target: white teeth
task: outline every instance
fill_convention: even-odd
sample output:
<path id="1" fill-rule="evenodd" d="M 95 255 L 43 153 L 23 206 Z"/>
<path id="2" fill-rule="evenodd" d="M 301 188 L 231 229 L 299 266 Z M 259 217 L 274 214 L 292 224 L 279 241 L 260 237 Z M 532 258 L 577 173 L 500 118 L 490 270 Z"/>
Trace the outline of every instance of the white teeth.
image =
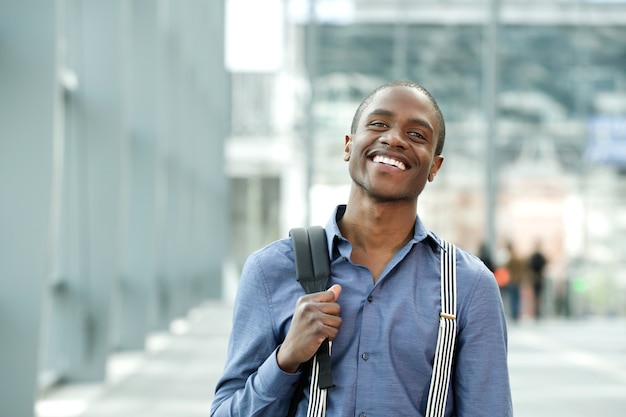
<path id="1" fill-rule="evenodd" d="M 389 165 L 394 166 L 402 170 L 406 170 L 406 167 L 404 163 L 381 155 L 376 155 L 373 159 L 374 162 L 381 163 Z"/>

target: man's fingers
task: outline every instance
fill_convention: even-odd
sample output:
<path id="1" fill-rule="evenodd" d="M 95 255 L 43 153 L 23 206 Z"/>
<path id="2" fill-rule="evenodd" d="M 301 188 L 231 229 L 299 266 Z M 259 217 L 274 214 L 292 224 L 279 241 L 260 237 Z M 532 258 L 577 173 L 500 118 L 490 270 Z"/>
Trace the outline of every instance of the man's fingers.
<path id="1" fill-rule="evenodd" d="M 336 285 L 331 286 L 328 290 L 310 294 L 310 299 L 316 302 L 329 303 L 336 302 L 343 288 L 338 284 L 334 284 Z"/>
<path id="2" fill-rule="evenodd" d="M 328 291 L 332 292 L 334 296 L 334 300 L 332 301 L 337 301 L 338 298 L 342 291 L 342 289 L 341 285 L 337 284 L 334 284 L 334 285 L 330 287 Z"/>

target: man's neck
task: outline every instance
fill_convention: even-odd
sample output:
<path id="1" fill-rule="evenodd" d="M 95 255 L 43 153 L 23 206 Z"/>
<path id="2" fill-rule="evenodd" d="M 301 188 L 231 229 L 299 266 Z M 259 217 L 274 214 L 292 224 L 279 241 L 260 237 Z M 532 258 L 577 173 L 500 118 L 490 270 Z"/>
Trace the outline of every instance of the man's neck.
<path id="1" fill-rule="evenodd" d="M 339 226 L 343 236 L 350 241 L 352 245 L 368 252 L 378 250 L 395 252 L 410 240 L 413 236 L 416 217 L 416 202 L 408 201 L 376 202 L 369 200 L 355 202 L 351 198 L 347 205 L 345 213 L 340 221 Z"/>

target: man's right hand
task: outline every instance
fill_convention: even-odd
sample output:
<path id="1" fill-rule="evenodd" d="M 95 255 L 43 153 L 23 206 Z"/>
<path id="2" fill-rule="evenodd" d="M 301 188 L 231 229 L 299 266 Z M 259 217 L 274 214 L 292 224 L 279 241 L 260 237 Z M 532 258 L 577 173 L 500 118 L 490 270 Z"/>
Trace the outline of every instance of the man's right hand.
<path id="1" fill-rule="evenodd" d="M 340 285 L 336 284 L 326 291 L 306 295 L 299 298 L 296 304 L 290 328 L 277 354 L 278 365 L 284 372 L 295 373 L 301 364 L 307 362 L 317 351 L 319 347 L 325 339 L 333 340 L 337 335 L 342 322 L 340 315 L 340 307 L 337 301 L 342 289 Z"/>

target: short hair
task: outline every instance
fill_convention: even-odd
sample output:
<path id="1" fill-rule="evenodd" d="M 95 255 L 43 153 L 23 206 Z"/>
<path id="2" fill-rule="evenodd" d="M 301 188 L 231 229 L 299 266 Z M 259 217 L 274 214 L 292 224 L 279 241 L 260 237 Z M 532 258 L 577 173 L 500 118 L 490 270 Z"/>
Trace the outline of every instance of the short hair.
<path id="1" fill-rule="evenodd" d="M 414 82 L 406 80 L 399 80 L 386 83 L 378 87 L 374 90 L 361 102 L 354 115 L 351 127 L 351 134 L 355 134 L 364 109 L 367 107 L 378 93 L 383 90 L 392 87 L 400 86 L 413 88 L 421 92 L 429 99 L 435 110 L 439 132 L 435 151 L 436 155 L 440 155 L 442 153 L 445 140 L 445 123 L 443 115 L 434 97 L 422 86 Z"/>

